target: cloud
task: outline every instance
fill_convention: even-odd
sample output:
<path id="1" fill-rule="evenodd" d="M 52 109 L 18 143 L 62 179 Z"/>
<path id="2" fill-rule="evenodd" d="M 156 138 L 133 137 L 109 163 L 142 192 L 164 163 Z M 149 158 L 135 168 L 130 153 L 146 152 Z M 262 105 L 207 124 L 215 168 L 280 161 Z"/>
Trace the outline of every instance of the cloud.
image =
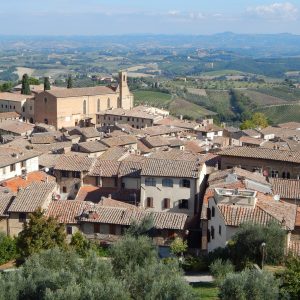
<path id="1" fill-rule="evenodd" d="M 254 7 L 251 7 L 247 8 L 247 13 L 253 16 L 266 19 L 274 20 L 278 19 L 283 20 L 283 19 L 288 20 L 295 20 L 297 19 L 299 15 L 299 11 L 297 7 L 291 3 L 290 2 L 278 3 L 280 2 L 275 2 L 275 3 L 268 5 L 262 5 Z"/>
<path id="2" fill-rule="evenodd" d="M 182 22 L 190 22 L 205 19 L 206 17 L 203 13 L 199 12 L 191 11 L 187 11 L 183 12 L 176 10 L 171 10 L 166 13 L 167 16 Z"/>

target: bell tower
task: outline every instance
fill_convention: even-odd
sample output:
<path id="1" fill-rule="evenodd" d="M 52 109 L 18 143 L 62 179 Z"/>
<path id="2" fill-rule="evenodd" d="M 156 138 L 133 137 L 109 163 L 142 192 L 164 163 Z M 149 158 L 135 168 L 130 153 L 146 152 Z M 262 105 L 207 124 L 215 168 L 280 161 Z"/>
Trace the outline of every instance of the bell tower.
<path id="1" fill-rule="evenodd" d="M 133 106 L 133 96 L 130 92 L 127 83 L 127 72 L 121 71 L 119 73 L 119 96 L 120 102 L 119 100 L 120 106 L 121 108 L 126 109 L 131 109 Z"/>

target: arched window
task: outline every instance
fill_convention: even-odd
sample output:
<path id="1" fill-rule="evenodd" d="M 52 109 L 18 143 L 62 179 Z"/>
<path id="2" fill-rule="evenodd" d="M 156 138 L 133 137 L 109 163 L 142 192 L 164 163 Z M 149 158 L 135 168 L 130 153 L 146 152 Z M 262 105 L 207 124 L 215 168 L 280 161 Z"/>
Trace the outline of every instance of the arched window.
<path id="1" fill-rule="evenodd" d="M 286 173 L 284 171 L 282 174 L 282 178 L 286 178 Z"/>
<path id="2" fill-rule="evenodd" d="M 180 187 L 190 188 L 190 180 L 186 179 L 181 179 L 180 182 Z"/>
<path id="3" fill-rule="evenodd" d="M 287 179 L 290 179 L 291 175 L 290 177 L 290 172 L 287 172 Z"/>
<path id="4" fill-rule="evenodd" d="M 162 186 L 167 187 L 173 187 L 173 180 L 169 178 L 164 178 L 162 181 Z"/>
<path id="5" fill-rule="evenodd" d="M 107 108 L 110 108 L 111 106 L 111 102 L 109 97 L 107 100 Z"/>
<path id="6" fill-rule="evenodd" d="M 83 103 L 83 114 L 86 114 L 86 100 L 84 100 Z"/>
<path id="7" fill-rule="evenodd" d="M 100 112 L 100 99 L 98 99 L 97 102 L 97 111 Z"/>

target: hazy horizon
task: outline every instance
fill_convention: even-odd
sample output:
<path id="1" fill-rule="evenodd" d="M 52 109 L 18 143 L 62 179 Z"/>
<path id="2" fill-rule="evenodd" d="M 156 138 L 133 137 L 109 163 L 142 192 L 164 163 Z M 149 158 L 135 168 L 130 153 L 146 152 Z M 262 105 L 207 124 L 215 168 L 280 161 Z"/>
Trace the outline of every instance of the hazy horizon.
<path id="1" fill-rule="evenodd" d="M 184 1 L 168 0 L 161 1 L 157 0 L 148 1 L 132 0 L 53 0 L 47 3 L 36 0 L 21 1 L 15 0 L 1 2 L 0 21 L 0 35 L 33 36 L 37 35 L 54 36 L 91 36 L 114 35 L 156 34 L 179 35 L 208 35 L 225 32 L 234 32 L 238 34 L 274 34 L 283 33 L 300 34 L 300 1 L 293 1 L 245 0 L 241 1 L 233 0 L 213 0 L 209 1 L 189 0 Z"/>

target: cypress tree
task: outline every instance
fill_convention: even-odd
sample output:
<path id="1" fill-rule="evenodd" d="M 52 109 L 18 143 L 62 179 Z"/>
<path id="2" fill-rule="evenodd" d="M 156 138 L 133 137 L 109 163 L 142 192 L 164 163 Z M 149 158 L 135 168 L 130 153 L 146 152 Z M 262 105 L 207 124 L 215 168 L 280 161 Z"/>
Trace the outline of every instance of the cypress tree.
<path id="1" fill-rule="evenodd" d="M 44 77 L 44 91 L 49 90 L 51 89 L 50 84 L 49 77 Z"/>
<path id="2" fill-rule="evenodd" d="M 27 74 L 24 74 L 22 78 L 22 83 L 21 94 L 26 95 L 31 95 L 31 92 L 29 82 L 29 78 Z"/>
<path id="3" fill-rule="evenodd" d="M 67 88 L 72 88 L 73 86 L 73 80 L 71 75 L 69 75 L 67 81 Z"/>

